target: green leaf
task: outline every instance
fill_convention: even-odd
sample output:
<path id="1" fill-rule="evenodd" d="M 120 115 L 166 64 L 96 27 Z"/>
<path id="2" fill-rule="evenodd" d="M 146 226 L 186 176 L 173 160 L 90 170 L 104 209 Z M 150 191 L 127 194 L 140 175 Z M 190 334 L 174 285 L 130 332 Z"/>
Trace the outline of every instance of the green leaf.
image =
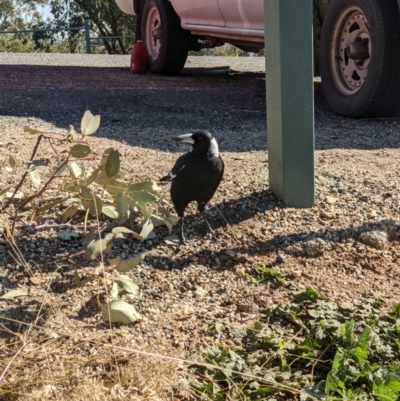
<path id="1" fill-rule="evenodd" d="M 137 203 L 133 201 L 130 197 L 131 201 L 130 205 L 132 208 L 137 207 L 141 212 L 145 220 L 150 218 L 151 216 L 151 215 L 148 208 L 146 204 L 142 203 Z"/>
<path id="2" fill-rule="evenodd" d="M 89 210 L 89 213 L 96 216 L 96 215 L 100 215 L 102 212 L 102 203 L 101 199 L 97 196 L 93 194 L 93 193 L 90 189 L 86 188 L 85 187 L 81 193 L 81 196 L 82 204 L 85 210 Z"/>
<path id="3" fill-rule="evenodd" d="M 5 196 L 10 189 L 10 187 L 8 187 L 0 191 L 0 200 Z"/>
<path id="4" fill-rule="evenodd" d="M 71 155 L 75 158 L 84 158 L 88 156 L 91 152 L 90 146 L 81 144 L 77 144 L 73 146 L 72 146 L 70 150 Z"/>
<path id="5" fill-rule="evenodd" d="M 28 166 L 29 171 L 33 171 L 38 168 L 47 167 L 48 163 L 44 160 L 38 159 L 40 160 L 35 160 L 26 162 L 26 163 L 29 167 Z"/>
<path id="6" fill-rule="evenodd" d="M 362 364 L 367 359 L 368 353 L 367 355 L 367 350 L 365 350 L 360 347 L 356 347 L 353 351 L 352 353 L 355 361 L 359 364 Z"/>
<path id="7" fill-rule="evenodd" d="M 118 217 L 118 214 L 115 207 L 110 205 L 106 206 L 103 206 L 102 211 L 103 214 L 110 218 L 114 219 Z"/>
<path id="8" fill-rule="evenodd" d="M 400 318 L 400 301 L 399 303 L 395 302 L 394 302 L 392 306 L 392 314 L 396 317 Z M 1 192 L 0 194 L 1 196 Z"/>
<path id="9" fill-rule="evenodd" d="M 47 133 L 44 131 L 40 131 L 36 129 L 30 128 L 26 126 L 24 126 L 23 131 L 28 133 L 32 135 L 37 134 Z"/>
<path id="10" fill-rule="evenodd" d="M 362 331 L 362 332 L 359 337 L 357 344 L 357 346 L 364 350 L 368 350 L 370 341 L 371 341 L 371 329 L 367 327 Z"/>
<path id="11" fill-rule="evenodd" d="M 168 217 L 173 216 L 171 212 L 170 212 L 166 209 L 160 206 L 158 208 L 159 213 L 161 213 L 167 216 Z"/>
<path id="12" fill-rule="evenodd" d="M 311 299 L 317 299 L 322 300 L 326 298 L 326 297 L 317 291 L 311 286 L 308 286 L 306 289 L 306 295 Z"/>
<path id="13" fill-rule="evenodd" d="M 87 187 L 94 182 L 95 182 L 99 174 L 99 169 L 95 169 L 85 181 L 85 186 Z"/>
<path id="14" fill-rule="evenodd" d="M 57 199 L 53 201 L 52 201 L 45 205 L 40 207 L 37 209 L 36 210 L 38 214 L 43 212 L 59 204 L 64 202 L 65 200 L 65 198 L 61 199 Z"/>
<path id="15" fill-rule="evenodd" d="M 104 186 L 105 190 L 112 196 L 116 196 L 121 192 L 126 190 L 127 185 L 121 181 L 117 180 L 115 177 L 113 178 L 108 179 L 108 181 Z"/>
<path id="16" fill-rule="evenodd" d="M 112 233 L 108 233 L 103 239 L 95 240 L 89 243 L 89 244 L 86 250 L 85 257 L 86 255 L 86 260 L 91 260 L 97 258 L 102 253 L 106 253 L 107 248 L 110 242 L 114 239 L 115 235 Z"/>
<path id="17" fill-rule="evenodd" d="M 25 296 L 30 294 L 30 289 L 29 287 L 27 288 L 20 288 L 13 290 L 12 290 L 0 297 L 2 299 L 10 299 L 21 296 Z"/>
<path id="18" fill-rule="evenodd" d="M 74 274 L 74 282 L 77 287 L 80 288 L 87 284 L 88 282 L 92 281 L 92 278 L 88 276 L 87 276 L 80 278 L 79 274 L 76 271 Z"/>
<path id="19" fill-rule="evenodd" d="M 167 220 L 172 224 L 174 225 L 178 223 L 180 221 L 180 217 L 176 216 L 169 216 L 165 219 Z"/>
<path id="20" fill-rule="evenodd" d="M 130 191 L 128 187 L 127 194 L 133 199 L 138 202 L 145 203 L 153 202 L 153 201 L 157 200 L 157 198 L 153 193 L 141 191 Z"/>
<path id="21" fill-rule="evenodd" d="M 83 238 L 82 243 L 82 244 L 84 247 L 89 245 L 96 237 L 98 232 L 96 231 L 98 230 L 92 230 Z"/>
<path id="22" fill-rule="evenodd" d="M 96 185 L 103 186 L 107 185 L 110 180 L 110 179 L 106 174 L 104 171 L 99 171 L 99 172 L 94 182 L 95 182 Z"/>
<path id="23" fill-rule="evenodd" d="M 121 192 L 117 195 L 115 200 L 116 204 L 116 209 L 118 213 L 119 219 L 123 218 L 127 219 L 129 215 L 128 213 L 129 207 L 129 199 L 126 195 Z"/>
<path id="24" fill-rule="evenodd" d="M 166 219 L 162 220 L 164 221 L 164 223 L 168 229 L 168 232 L 171 233 L 173 228 L 173 224 L 168 220 Z"/>
<path id="25" fill-rule="evenodd" d="M 81 121 L 81 133 L 86 136 L 95 133 L 98 129 L 100 125 L 100 115 L 96 115 L 94 116 L 88 109 L 84 114 Z"/>
<path id="26" fill-rule="evenodd" d="M 127 276 L 123 275 L 121 275 L 116 277 L 113 281 L 115 283 L 121 288 L 130 293 L 137 295 L 139 294 L 139 286 L 132 280 Z"/>
<path id="27" fill-rule="evenodd" d="M 154 227 L 158 227 L 164 225 L 166 225 L 165 224 L 164 220 L 160 217 L 157 216 L 153 214 L 153 215 L 150 216 L 150 218 L 152 222 Z"/>
<path id="28" fill-rule="evenodd" d="M 144 221 L 142 229 L 140 233 L 140 235 L 143 239 L 144 240 L 149 239 L 150 236 L 154 227 L 152 222 L 150 218 L 149 218 Z"/>
<path id="29" fill-rule="evenodd" d="M 70 167 L 75 178 L 77 178 L 82 175 L 83 170 L 74 162 L 73 161 L 70 165 Z"/>
<path id="30" fill-rule="evenodd" d="M 63 189 L 65 192 L 74 193 L 72 194 L 77 194 L 79 192 L 79 188 L 76 184 L 75 182 L 69 182 L 64 184 Z"/>
<path id="31" fill-rule="evenodd" d="M 168 245 L 177 246 L 181 245 L 180 244 L 180 241 L 178 236 L 174 235 L 169 235 L 165 237 L 164 240 Z"/>
<path id="32" fill-rule="evenodd" d="M 139 263 L 143 261 L 147 254 L 146 252 L 143 253 L 135 256 L 129 259 L 121 261 L 116 267 L 116 269 L 120 272 L 127 272 L 136 267 Z"/>
<path id="33" fill-rule="evenodd" d="M 63 212 L 63 213 L 61 217 L 61 221 L 64 223 L 69 220 L 76 214 L 78 210 L 78 206 L 74 205 L 73 205 L 69 207 Z"/>
<path id="34" fill-rule="evenodd" d="M 308 286 L 305 291 L 295 294 L 295 301 L 299 303 L 300 303 L 305 300 L 315 301 L 318 300 L 324 300 L 326 297 L 315 290 L 312 286 Z"/>
<path id="35" fill-rule="evenodd" d="M 110 147 L 111 148 L 107 148 L 103 153 L 100 163 L 100 167 L 104 167 L 107 161 L 109 155 L 112 150 L 114 150 L 114 148 Z"/>
<path id="36" fill-rule="evenodd" d="M 114 298 L 117 298 L 119 292 L 117 283 L 114 282 L 110 291 L 110 295 Z"/>
<path id="37" fill-rule="evenodd" d="M 119 171 L 120 167 L 120 159 L 118 150 L 116 150 L 112 149 L 109 154 L 109 155 L 105 164 L 105 171 L 106 175 L 110 178 L 115 176 Z"/>
<path id="38" fill-rule="evenodd" d="M 133 184 L 129 186 L 128 191 L 133 191 L 131 192 L 140 191 L 159 193 L 160 189 L 154 181 L 144 181 L 146 182 L 141 182 Z"/>
<path id="39" fill-rule="evenodd" d="M 102 315 L 106 321 L 113 323 L 120 323 L 127 324 L 135 322 L 141 318 L 141 315 L 137 312 L 133 306 L 121 300 L 114 300 L 105 305 L 101 307 Z"/>
<path id="40" fill-rule="evenodd" d="M 16 168 L 14 167 L 19 167 L 20 165 L 20 163 L 18 159 L 12 155 L 10 155 L 9 158 L 9 164 L 12 169 Z"/>
<path id="41" fill-rule="evenodd" d="M 63 240 L 69 241 L 73 237 L 79 237 L 80 235 L 80 234 L 72 230 L 62 230 L 57 233 L 57 236 Z"/>
<path id="42" fill-rule="evenodd" d="M 116 258 L 109 259 L 109 262 L 110 266 L 114 266 L 118 265 L 118 264 L 121 260 L 121 258 L 120 257 L 116 257 Z"/>
<path id="43" fill-rule="evenodd" d="M 325 392 L 325 381 L 320 381 L 319 383 L 313 386 L 303 387 L 305 388 L 301 389 L 314 398 L 320 400 L 326 395 Z M 311 401 L 312 399 L 305 394 L 301 394 L 300 397 L 300 401 Z"/>
<path id="44" fill-rule="evenodd" d="M 135 239 L 142 240 L 142 238 L 139 234 L 134 231 L 129 229 L 130 228 L 124 227 L 118 226 L 120 227 L 115 227 L 112 231 L 115 235 L 122 233 L 131 234 Z"/>
<path id="45" fill-rule="evenodd" d="M 70 142 L 73 140 L 76 133 L 76 132 L 73 126 L 71 125 L 70 124 L 67 132 L 66 135 L 66 139 L 69 143 Z"/>

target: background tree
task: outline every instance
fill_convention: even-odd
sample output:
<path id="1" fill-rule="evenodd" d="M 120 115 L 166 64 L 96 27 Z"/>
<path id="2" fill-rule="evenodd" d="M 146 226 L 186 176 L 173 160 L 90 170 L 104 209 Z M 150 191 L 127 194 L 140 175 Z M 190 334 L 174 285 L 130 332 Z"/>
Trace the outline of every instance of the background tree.
<path id="1" fill-rule="evenodd" d="M 330 0 L 313 0 L 313 14 L 314 36 L 314 76 L 320 76 L 319 69 L 319 44 L 321 32 L 322 24 L 324 18 L 329 4 Z"/>
<path id="2" fill-rule="evenodd" d="M 47 0 L 0 0 L 0 31 L 19 30 L 33 29 L 32 27 L 42 22 L 42 16 L 37 7 L 47 4 Z M 32 41 L 32 34 L 28 33 L 19 33 L 15 34 L 4 34 L 0 35 L 0 51 L 19 52 L 33 51 L 34 47 Z"/>
<path id="3" fill-rule="evenodd" d="M 66 2 L 62 2 L 58 0 L 50 0 L 51 11 L 54 16 L 53 22 L 54 26 L 67 26 L 72 27 L 79 26 L 83 26 L 85 19 L 89 20 L 91 25 L 92 36 L 129 36 L 134 35 L 136 24 L 136 17 L 124 13 L 119 9 L 114 0 L 70 0 Z M 134 43 L 134 39 L 106 39 L 101 41 L 108 53 L 113 54 L 127 54 Z M 66 35 L 68 39 L 70 47 L 70 52 L 76 52 L 79 39 L 83 41 L 84 31 L 77 32 L 75 31 Z M 95 49 L 100 47 L 92 42 Z"/>
<path id="4" fill-rule="evenodd" d="M 114 0 L 69 0 L 65 1 L 55 0 L 0 0 L 0 30 L 39 29 L 66 27 L 82 27 L 86 19 L 90 21 L 91 27 L 91 36 L 129 36 L 134 35 L 136 27 L 136 17 L 124 13 L 119 9 Z M 68 52 L 72 53 L 85 52 L 85 43 L 84 30 L 79 31 L 59 32 L 46 31 L 33 34 L 26 34 L 0 35 L 0 51 L 20 52 L 25 51 Z M 319 41 L 322 23 L 330 0 L 313 0 L 314 6 L 314 60 L 315 74 L 319 75 Z M 106 39 L 99 41 L 91 41 L 93 52 L 100 52 L 104 50 L 111 54 L 128 54 L 134 42 L 134 39 Z M 246 55 L 248 53 L 228 46 L 225 50 L 221 48 L 215 50 L 216 54 L 225 55 Z M 53 18 L 45 20 L 36 7 L 50 3 L 50 8 Z"/>

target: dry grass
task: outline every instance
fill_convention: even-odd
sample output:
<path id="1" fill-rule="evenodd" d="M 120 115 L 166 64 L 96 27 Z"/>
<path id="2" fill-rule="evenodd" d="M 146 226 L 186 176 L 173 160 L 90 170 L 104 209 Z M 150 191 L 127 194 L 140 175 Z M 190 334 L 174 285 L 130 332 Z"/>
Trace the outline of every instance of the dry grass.
<path id="1" fill-rule="evenodd" d="M 177 387 L 180 379 L 178 362 L 142 355 L 137 355 L 115 348 L 119 346 L 126 346 L 125 338 L 117 338 L 112 332 L 85 332 L 84 326 L 79 327 L 73 322 L 59 315 L 50 317 L 44 327 L 39 328 L 32 323 L 24 334 L 16 334 L 6 342 L 2 342 L 0 349 L 2 355 L 0 387 L 0 400 L 86 400 L 168 400 L 173 399 L 172 393 L 173 387 Z M 166 354 L 166 348 L 160 344 L 151 348 L 152 353 L 162 350 Z"/>
<path id="2" fill-rule="evenodd" d="M 41 301 L 35 321 L 27 323 L 22 320 L 15 320 L 0 316 L 0 401 L 62 400 L 87 401 L 130 400 L 177 400 L 175 394 L 180 394 L 186 399 L 190 396 L 183 385 L 184 367 L 180 362 L 163 358 L 162 356 L 176 356 L 176 349 L 162 338 L 155 339 L 150 348 L 135 349 L 135 337 L 129 333 L 129 327 L 114 328 L 93 330 L 86 327 L 84 323 L 67 317 L 50 296 L 50 289 L 39 289 Z M 24 261 L 21 253 L 15 244 L 11 244 L 13 257 L 23 265 L 27 273 L 31 275 L 30 265 Z M 12 331 L 3 324 L 5 320 L 11 321 L 16 330 Z M 135 351 L 147 352 L 147 355 L 135 353 Z"/>

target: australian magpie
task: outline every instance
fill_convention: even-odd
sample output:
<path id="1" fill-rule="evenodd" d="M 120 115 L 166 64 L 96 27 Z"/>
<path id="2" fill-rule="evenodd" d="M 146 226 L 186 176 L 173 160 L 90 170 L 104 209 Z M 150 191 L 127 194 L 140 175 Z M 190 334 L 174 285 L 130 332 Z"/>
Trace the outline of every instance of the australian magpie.
<path id="1" fill-rule="evenodd" d="M 196 130 L 191 133 L 182 135 L 172 138 L 175 141 L 191 144 L 193 148 L 191 151 L 179 157 L 174 166 L 169 174 L 161 179 L 161 181 L 171 181 L 170 193 L 172 202 L 177 213 L 180 218 L 180 237 L 181 243 L 185 243 L 185 239 L 183 230 L 184 212 L 188 204 L 192 201 L 196 201 L 199 210 L 212 234 L 214 233 L 203 212 L 206 205 L 214 195 L 222 179 L 224 171 L 224 164 L 220 156 L 217 141 L 209 132 L 202 130 Z"/>

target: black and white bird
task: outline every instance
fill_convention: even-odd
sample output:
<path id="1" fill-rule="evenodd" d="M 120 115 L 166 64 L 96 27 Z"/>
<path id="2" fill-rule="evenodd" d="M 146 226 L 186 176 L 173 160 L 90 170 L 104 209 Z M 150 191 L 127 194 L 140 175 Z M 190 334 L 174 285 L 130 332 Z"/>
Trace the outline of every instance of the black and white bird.
<path id="1" fill-rule="evenodd" d="M 206 223 L 212 234 L 214 233 L 209 223 L 204 214 L 204 210 L 206 205 L 211 199 L 215 193 L 222 179 L 224 171 L 224 164 L 219 152 L 217 141 L 208 131 L 200 130 L 196 130 L 191 133 L 182 135 L 172 138 L 174 141 L 188 143 L 194 147 L 191 151 L 180 156 L 169 174 L 161 179 L 161 181 L 171 182 L 170 194 L 172 202 L 177 213 L 180 218 L 180 237 L 181 243 L 185 243 L 183 227 L 184 221 L 184 212 L 188 204 L 193 201 L 197 202 L 198 210 L 202 215 Z"/>

